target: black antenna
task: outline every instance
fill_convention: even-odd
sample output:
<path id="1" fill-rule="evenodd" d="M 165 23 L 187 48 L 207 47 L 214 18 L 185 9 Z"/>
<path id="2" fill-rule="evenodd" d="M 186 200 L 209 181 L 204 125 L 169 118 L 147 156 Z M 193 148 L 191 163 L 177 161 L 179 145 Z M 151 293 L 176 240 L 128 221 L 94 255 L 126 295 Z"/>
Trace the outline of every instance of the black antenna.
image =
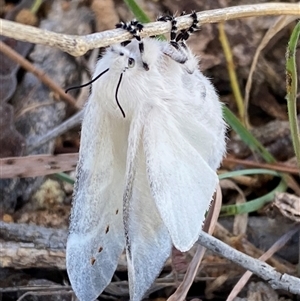
<path id="1" fill-rule="evenodd" d="M 115 98 L 118 106 L 121 111 L 122 114 L 124 118 L 126 117 L 125 113 L 120 104 L 118 100 L 118 92 L 122 78 L 123 77 L 123 73 L 121 73 L 120 76 L 117 86 L 115 94 Z"/>
<path id="2" fill-rule="evenodd" d="M 91 84 L 98 79 L 109 70 L 109 68 L 107 69 L 98 75 L 93 79 L 89 82 L 81 85 L 79 86 L 74 86 L 69 88 L 65 90 L 65 93 L 67 93 L 71 90 L 75 89 L 79 89 L 87 86 Z"/>

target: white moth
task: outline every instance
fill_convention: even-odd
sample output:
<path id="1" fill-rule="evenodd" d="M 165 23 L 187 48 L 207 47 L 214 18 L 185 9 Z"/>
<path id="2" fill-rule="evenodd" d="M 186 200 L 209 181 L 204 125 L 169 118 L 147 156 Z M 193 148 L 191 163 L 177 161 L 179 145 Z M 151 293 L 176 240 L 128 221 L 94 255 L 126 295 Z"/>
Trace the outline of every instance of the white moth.
<path id="1" fill-rule="evenodd" d="M 74 292 L 81 301 L 94 301 L 110 282 L 116 269 L 119 258 L 125 247 L 127 258 L 131 301 L 139 301 L 157 277 L 170 253 L 173 244 L 180 251 L 188 251 L 197 240 L 218 181 L 216 172 L 225 151 L 225 125 L 222 118 L 222 107 L 211 83 L 198 69 L 198 61 L 187 47 L 176 49 L 169 42 L 146 38 L 139 42 L 134 40 L 126 46 L 118 45 L 111 46 L 97 64 L 94 77 L 100 77 L 93 83 L 92 91 L 85 110 L 82 126 L 80 151 L 69 236 L 67 244 L 67 269 Z"/>

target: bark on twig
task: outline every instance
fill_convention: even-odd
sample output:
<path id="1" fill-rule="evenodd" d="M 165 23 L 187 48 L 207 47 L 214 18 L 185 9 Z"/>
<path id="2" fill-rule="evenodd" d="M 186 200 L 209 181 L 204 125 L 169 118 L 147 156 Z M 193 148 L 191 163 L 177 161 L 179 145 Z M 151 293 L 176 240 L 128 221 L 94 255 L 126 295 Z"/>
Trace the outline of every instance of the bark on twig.
<path id="1" fill-rule="evenodd" d="M 7 267 L 12 267 L 17 269 L 34 267 L 37 268 L 54 267 L 60 269 L 65 269 L 65 253 L 67 234 L 66 230 L 48 228 L 32 225 L 8 223 L 0 222 L 0 251 L 1 254 L 0 259 L 0 266 L 4 268 Z"/>
<path id="2" fill-rule="evenodd" d="M 0 257 L 1 261 L 0 266 L 3 268 L 12 267 L 16 269 L 39 268 L 57 268 L 63 270 L 65 269 L 65 249 L 53 249 L 46 245 L 40 249 L 32 243 L 8 242 L 4 242 L 0 240 L 1 244 L 0 251 L 1 249 L 1 255 Z"/>
<path id="3" fill-rule="evenodd" d="M 11 223 L 7 223 L 0 221 L 0 268 L 13 268 L 17 269 L 40 268 L 57 268 L 62 270 L 66 270 L 65 257 L 65 253 L 68 231 L 61 229 L 47 228 L 35 225 Z M 121 256 L 117 270 L 122 271 L 126 271 L 126 263 L 125 256 Z"/>
<path id="4" fill-rule="evenodd" d="M 67 231 L 62 229 L 47 228 L 34 225 L 24 224 L 11 223 L 7 223 L 0 221 L 0 239 L 7 241 L 10 241 L 24 243 L 29 243 L 34 244 L 36 248 L 47 248 L 59 250 L 64 250 L 66 247 Z"/>
<path id="5" fill-rule="evenodd" d="M 1 34 L 15 39 L 28 42 L 56 47 L 74 56 L 79 56 L 83 55 L 89 50 L 106 46 L 124 41 L 132 38 L 131 34 L 121 29 L 110 30 L 83 36 L 78 36 L 62 34 L 52 32 L 6 20 L 1 19 Z M 196 13 L 199 20 L 198 25 L 206 23 L 214 23 L 243 18 L 272 15 L 299 15 L 299 8 L 300 2 L 294 4 L 288 3 L 269 3 L 250 5 L 244 5 L 206 11 Z M 171 24 L 168 22 L 147 23 L 140 35 L 143 37 L 157 35 L 166 33 L 170 31 Z M 177 17 L 177 26 L 179 30 L 188 28 L 192 23 L 192 19 L 188 16 Z"/>

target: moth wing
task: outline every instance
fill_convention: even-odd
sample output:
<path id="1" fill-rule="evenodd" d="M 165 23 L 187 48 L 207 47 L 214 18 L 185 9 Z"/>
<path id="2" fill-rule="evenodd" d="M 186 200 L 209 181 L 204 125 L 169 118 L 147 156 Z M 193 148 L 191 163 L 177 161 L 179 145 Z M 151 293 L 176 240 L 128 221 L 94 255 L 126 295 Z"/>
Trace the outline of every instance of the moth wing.
<path id="1" fill-rule="evenodd" d="M 160 216 L 150 191 L 149 183 L 147 177 L 146 170 L 147 166 L 142 143 L 142 134 L 144 122 L 142 122 L 143 118 L 137 117 L 132 123 L 129 138 L 130 149 L 128 149 L 127 164 L 128 168 L 127 175 L 127 180 L 124 198 L 124 218 L 126 241 L 126 249 L 128 269 L 130 293 L 130 297 L 131 301 L 137 301 L 141 300 L 160 272 L 171 251 L 172 244 L 170 235 Z"/>
<path id="2" fill-rule="evenodd" d="M 74 292 L 81 301 L 94 301 L 109 283 L 116 269 L 119 257 L 125 246 L 122 211 L 122 197 L 124 184 L 125 164 L 126 158 L 122 159 L 122 153 L 127 147 L 124 137 L 128 136 L 122 132 L 122 127 L 118 129 L 115 121 L 110 120 L 108 116 L 104 115 L 92 95 L 87 106 L 82 126 L 80 151 L 71 217 L 70 226 L 70 232 L 67 243 L 66 258 L 67 270 Z"/>
<path id="3" fill-rule="evenodd" d="M 144 146 L 147 165 L 147 172 L 151 193 L 154 199 L 160 215 L 170 234 L 175 247 L 181 251 L 186 251 L 190 249 L 198 238 L 200 232 L 215 189 L 218 182 L 218 178 L 215 171 L 208 165 L 207 160 L 209 151 L 206 150 L 206 141 L 213 139 L 212 133 L 200 124 L 196 122 L 194 123 L 187 118 L 183 122 L 174 118 L 171 112 L 166 111 L 153 108 L 147 117 L 145 123 L 143 144 Z M 202 148 L 196 148 L 189 142 L 192 141 L 202 144 Z M 187 139 L 186 135 L 193 135 L 192 139 Z M 197 131 L 192 127 L 198 126 Z"/>
<path id="4" fill-rule="evenodd" d="M 141 300 L 160 272 L 171 251 L 172 244 L 170 235 L 160 216 L 154 201 L 151 195 L 145 169 L 139 165 L 134 183 L 132 202 L 132 208 L 135 208 L 130 212 L 129 231 L 130 242 L 129 246 L 130 250 L 130 256 L 127 251 L 128 272 L 130 287 L 130 295 L 132 301 L 137 301 Z"/>

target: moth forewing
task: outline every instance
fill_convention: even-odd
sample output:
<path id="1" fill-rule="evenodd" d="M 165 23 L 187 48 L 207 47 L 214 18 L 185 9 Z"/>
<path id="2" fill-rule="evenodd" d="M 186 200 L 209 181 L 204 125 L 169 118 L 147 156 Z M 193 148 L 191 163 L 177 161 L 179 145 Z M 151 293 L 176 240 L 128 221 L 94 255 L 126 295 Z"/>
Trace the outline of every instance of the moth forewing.
<path id="1" fill-rule="evenodd" d="M 130 246 L 131 255 L 129 256 L 127 251 L 128 274 L 129 278 L 130 294 L 132 301 L 137 301 L 141 300 L 156 278 L 159 274 L 165 262 L 170 254 L 172 244 L 170 235 L 160 216 L 153 200 L 151 196 L 147 178 L 143 164 L 139 165 L 134 183 L 134 187 L 132 203 L 133 208 L 131 209 L 129 222 Z"/>
<path id="2" fill-rule="evenodd" d="M 137 301 L 141 300 L 145 293 L 157 277 L 170 253 L 172 245 L 170 235 L 159 214 L 152 196 L 151 195 L 148 180 L 146 173 L 147 166 L 144 153 L 142 139 L 145 124 L 144 123 L 149 108 L 145 108 L 142 112 L 135 114 L 131 122 L 131 126 L 128 141 L 126 183 L 123 201 L 124 207 L 124 223 L 126 242 L 126 249 L 128 269 L 129 282 L 131 301 Z"/>
<path id="3" fill-rule="evenodd" d="M 175 247 L 181 251 L 186 251 L 191 248 L 199 236 L 205 216 L 205 214 L 208 209 L 218 181 L 217 175 L 197 151 L 181 133 L 178 128 L 178 122 L 173 117 L 164 115 L 160 110 L 153 109 L 145 121 L 144 139 L 143 141 L 147 165 L 147 171 L 151 192 L 159 212 L 169 232 Z"/>
<path id="4" fill-rule="evenodd" d="M 90 301 L 96 299 L 99 295 L 110 282 L 117 265 L 119 257 L 125 246 L 123 227 L 123 210 L 122 197 L 124 185 L 125 158 L 117 158 L 123 155 L 121 149 L 127 148 L 127 142 L 122 135 L 127 134 L 124 130 L 116 131 L 117 124 L 108 115 L 104 114 L 94 94 L 92 94 L 87 105 L 82 126 L 80 151 L 70 224 L 70 232 L 67 243 L 66 258 L 67 268 L 72 287 L 81 301 Z"/>

